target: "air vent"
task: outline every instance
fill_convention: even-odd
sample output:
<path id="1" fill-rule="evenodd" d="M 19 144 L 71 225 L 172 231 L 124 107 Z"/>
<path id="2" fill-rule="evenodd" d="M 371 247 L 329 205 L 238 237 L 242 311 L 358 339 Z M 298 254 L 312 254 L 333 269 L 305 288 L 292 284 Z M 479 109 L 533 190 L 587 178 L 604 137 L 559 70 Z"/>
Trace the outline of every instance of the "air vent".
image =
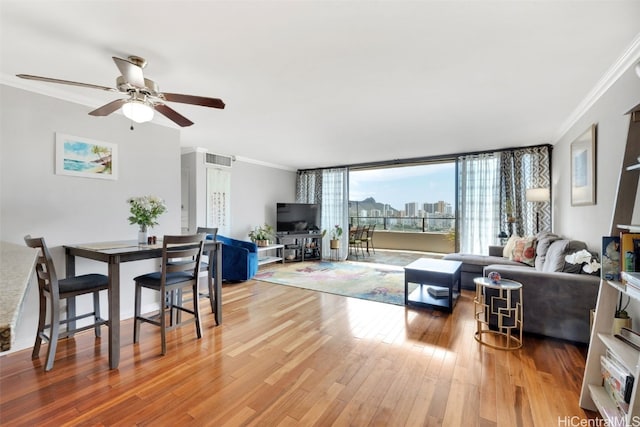
<path id="1" fill-rule="evenodd" d="M 208 165 L 222 167 L 226 167 L 230 168 L 232 165 L 232 157 L 226 156 L 210 153 L 205 153 L 205 164 Z"/>

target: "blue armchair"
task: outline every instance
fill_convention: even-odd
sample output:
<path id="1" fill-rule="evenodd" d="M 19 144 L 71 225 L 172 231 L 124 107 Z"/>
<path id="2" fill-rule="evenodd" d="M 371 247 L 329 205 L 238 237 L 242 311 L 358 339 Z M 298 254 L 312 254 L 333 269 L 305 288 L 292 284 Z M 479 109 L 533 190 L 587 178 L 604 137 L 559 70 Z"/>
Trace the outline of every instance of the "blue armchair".
<path id="1" fill-rule="evenodd" d="M 222 276 L 223 280 L 234 281 L 245 281 L 250 279 L 258 272 L 258 262 L 257 245 L 251 242 L 238 240 L 226 237 L 218 234 L 216 239 L 222 243 Z"/>

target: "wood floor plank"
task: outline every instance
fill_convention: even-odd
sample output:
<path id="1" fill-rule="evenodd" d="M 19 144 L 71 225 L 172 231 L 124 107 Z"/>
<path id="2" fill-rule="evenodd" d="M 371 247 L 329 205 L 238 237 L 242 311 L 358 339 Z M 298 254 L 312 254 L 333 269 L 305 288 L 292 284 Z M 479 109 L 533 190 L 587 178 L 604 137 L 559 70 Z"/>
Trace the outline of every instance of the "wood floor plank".
<path id="1" fill-rule="evenodd" d="M 345 386 L 334 382 L 325 389 L 326 391 L 319 396 L 313 396 L 313 403 L 302 417 L 299 418 L 299 425 L 306 426 L 311 426 L 321 418 L 323 414 L 327 414 L 328 409 L 337 398 L 337 396 L 341 393 Z"/>
<path id="2" fill-rule="evenodd" d="M 494 356 L 495 350 L 476 344 L 476 348 L 479 355 L 478 366 L 481 371 L 480 400 L 482 401 L 479 414 L 482 419 L 493 422 L 497 422 L 497 410 L 498 404 L 496 388 L 495 371 L 495 358 Z"/>
<path id="3" fill-rule="evenodd" d="M 133 325 L 129 319 L 121 323 L 121 362 L 118 370 L 109 370 L 107 340 L 95 339 L 90 331 L 60 342 L 53 371 L 46 373 L 41 369 L 46 347 L 37 361 L 31 361 L 29 349 L 0 357 L 0 424 L 15 426 L 89 425 L 116 426 L 142 425 L 283 426 L 421 426 L 430 425 L 495 427 L 504 425 L 533 426 L 556 425 L 559 418 L 572 416 L 593 421 L 597 415 L 579 408 L 578 399 L 587 348 L 561 341 L 525 335 L 524 348 L 511 352 L 495 350 L 474 341 L 473 294 L 464 290 L 452 314 L 366 301 L 251 280 L 223 287 L 223 325 L 216 326 L 207 300 L 201 300 L 203 339 L 197 339 L 191 325 L 167 333 L 168 355 L 160 356 L 159 331 L 148 325 L 143 326 L 139 344 L 132 344 Z"/>

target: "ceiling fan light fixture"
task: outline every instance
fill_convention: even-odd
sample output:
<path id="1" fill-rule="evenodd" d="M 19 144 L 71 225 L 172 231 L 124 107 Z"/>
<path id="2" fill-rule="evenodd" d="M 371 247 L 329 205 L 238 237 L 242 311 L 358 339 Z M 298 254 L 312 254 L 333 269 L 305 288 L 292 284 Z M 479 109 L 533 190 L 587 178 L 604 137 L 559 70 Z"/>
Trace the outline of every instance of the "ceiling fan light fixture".
<path id="1" fill-rule="evenodd" d="M 122 107 L 122 111 L 125 116 L 131 120 L 137 123 L 142 123 L 147 122 L 152 120 L 154 115 L 154 111 L 148 102 L 143 101 L 136 99 L 131 99 L 125 103 Z"/>
<path id="2" fill-rule="evenodd" d="M 129 56 L 128 59 L 113 57 L 112 58 L 121 75 L 116 78 L 116 88 L 74 81 L 24 74 L 15 75 L 20 78 L 58 84 L 97 89 L 109 92 L 116 92 L 127 97 L 114 100 L 88 113 L 89 115 L 101 117 L 109 115 L 119 110 L 129 119 L 138 123 L 146 122 L 153 120 L 155 110 L 182 128 L 195 124 L 164 103 L 171 102 L 221 109 L 225 109 L 225 104 L 221 99 L 175 93 L 161 93 L 157 83 L 145 77 L 142 70 L 146 65 L 146 59 L 136 56 Z"/>

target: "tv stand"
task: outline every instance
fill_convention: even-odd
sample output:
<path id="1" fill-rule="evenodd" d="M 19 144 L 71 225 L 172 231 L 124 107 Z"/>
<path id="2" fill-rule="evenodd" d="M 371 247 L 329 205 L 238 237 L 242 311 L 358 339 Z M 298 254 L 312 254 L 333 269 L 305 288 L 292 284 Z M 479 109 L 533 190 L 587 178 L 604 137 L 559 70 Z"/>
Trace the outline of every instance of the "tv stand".
<path id="1" fill-rule="evenodd" d="M 289 232 L 286 234 L 277 234 L 278 243 L 284 245 L 284 262 L 298 262 L 312 260 L 321 260 L 322 256 L 322 232 Z"/>

